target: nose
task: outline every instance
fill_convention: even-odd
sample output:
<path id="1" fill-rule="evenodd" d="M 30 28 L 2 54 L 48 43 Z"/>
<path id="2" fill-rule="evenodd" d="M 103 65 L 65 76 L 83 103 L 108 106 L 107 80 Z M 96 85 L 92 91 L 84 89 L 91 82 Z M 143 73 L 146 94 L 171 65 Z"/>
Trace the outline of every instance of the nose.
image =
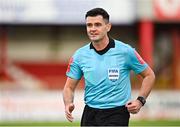
<path id="1" fill-rule="evenodd" d="M 90 31 L 96 31 L 96 27 L 93 25 L 90 29 Z"/>

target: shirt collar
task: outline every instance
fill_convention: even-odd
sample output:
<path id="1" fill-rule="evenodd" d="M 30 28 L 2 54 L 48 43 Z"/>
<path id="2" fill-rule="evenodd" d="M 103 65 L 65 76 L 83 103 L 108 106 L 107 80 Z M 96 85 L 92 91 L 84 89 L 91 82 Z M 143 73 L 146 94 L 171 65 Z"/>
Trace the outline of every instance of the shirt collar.
<path id="1" fill-rule="evenodd" d="M 115 43 L 113 39 L 111 38 L 109 38 L 109 43 L 108 44 L 104 49 L 97 51 L 93 45 L 91 41 L 90 45 L 90 49 L 94 49 L 98 54 L 102 55 L 106 53 L 110 48 L 114 48 L 115 47 Z"/>

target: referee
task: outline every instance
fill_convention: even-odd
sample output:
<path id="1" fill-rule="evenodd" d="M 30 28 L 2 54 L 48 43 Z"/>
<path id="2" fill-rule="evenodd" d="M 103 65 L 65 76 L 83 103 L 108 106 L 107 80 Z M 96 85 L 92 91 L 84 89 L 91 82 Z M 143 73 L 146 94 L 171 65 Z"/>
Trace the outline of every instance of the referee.
<path id="1" fill-rule="evenodd" d="M 95 8 L 88 11 L 85 16 L 86 22 L 86 27 L 88 36 L 91 42 L 83 47 L 77 50 L 74 54 L 70 60 L 68 68 L 66 73 L 67 77 L 67 80 L 64 87 L 63 94 L 65 109 L 66 118 L 71 122 L 73 121 L 72 111 L 73 111 L 75 107 L 73 102 L 74 98 L 74 94 L 76 87 L 82 76 L 84 76 L 85 82 L 85 93 L 84 97 L 85 105 L 81 121 L 81 126 L 128 126 L 129 123 L 130 113 L 134 114 L 138 113 L 141 108 L 145 103 L 148 96 L 153 86 L 155 80 L 155 76 L 152 70 L 136 51 L 136 50 L 127 44 L 109 37 L 108 34 L 111 28 L 111 24 L 109 21 L 109 15 L 104 9 L 100 8 Z M 130 101 L 131 94 L 130 71 L 132 70 L 143 77 L 143 81 L 137 99 Z"/>

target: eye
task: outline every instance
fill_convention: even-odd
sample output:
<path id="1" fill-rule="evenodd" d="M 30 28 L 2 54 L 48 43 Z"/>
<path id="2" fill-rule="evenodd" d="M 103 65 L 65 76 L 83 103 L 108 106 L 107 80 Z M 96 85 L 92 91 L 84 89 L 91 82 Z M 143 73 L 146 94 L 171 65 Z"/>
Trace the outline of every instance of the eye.
<path id="1" fill-rule="evenodd" d="M 100 23 L 95 23 L 95 26 L 98 27 L 102 26 L 102 24 Z"/>
<path id="2" fill-rule="evenodd" d="M 88 27 L 92 27 L 92 24 L 91 23 L 87 23 L 86 26 Z"/>

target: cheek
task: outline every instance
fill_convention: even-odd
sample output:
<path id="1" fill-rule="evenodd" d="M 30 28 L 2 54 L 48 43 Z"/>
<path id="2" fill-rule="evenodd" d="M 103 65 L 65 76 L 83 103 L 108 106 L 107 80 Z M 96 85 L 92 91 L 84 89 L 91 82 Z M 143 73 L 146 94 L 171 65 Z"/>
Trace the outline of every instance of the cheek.
<path id="1" fill-rule="evenodd" d="M 103 28 L 105 29 L 102 29 L 101 31 L 103 35 L 107 33 L 107 29 Z"/>
<path id="2" fill-rule="evenodd" d="M 87 34 L 91 33 L 90 32 L 90 30 L 88 29 L 86 29 Z"/>

